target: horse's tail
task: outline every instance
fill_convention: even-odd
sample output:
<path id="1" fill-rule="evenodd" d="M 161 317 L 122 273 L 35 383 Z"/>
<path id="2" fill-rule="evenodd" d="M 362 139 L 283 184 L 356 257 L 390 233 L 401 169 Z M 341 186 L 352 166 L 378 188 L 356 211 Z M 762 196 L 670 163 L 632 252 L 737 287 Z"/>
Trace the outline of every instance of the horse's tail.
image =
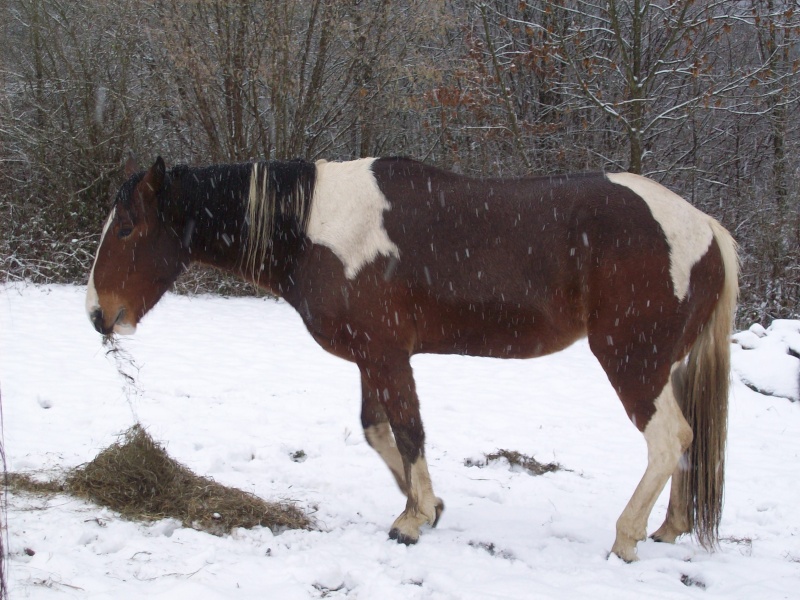
<path id="1" fill-rule="evenodd" d="M 711 224 L 715 240 L 720 250 L 724 266 L 725 280 L 714 310 L 691 349 L 679 377 L 677 395 L 682 410 L 693 432 L 693 441 L 682 460 L 684 466 L 682 486 L 685 495 L 688 524 L 702 546 L 710 550 L 716 546 L 722 509 L 730 368 L 730 336 L 738 293 L 738 266 L 737 245 L 731 236 L 719 223 L 712 219 Z"/>

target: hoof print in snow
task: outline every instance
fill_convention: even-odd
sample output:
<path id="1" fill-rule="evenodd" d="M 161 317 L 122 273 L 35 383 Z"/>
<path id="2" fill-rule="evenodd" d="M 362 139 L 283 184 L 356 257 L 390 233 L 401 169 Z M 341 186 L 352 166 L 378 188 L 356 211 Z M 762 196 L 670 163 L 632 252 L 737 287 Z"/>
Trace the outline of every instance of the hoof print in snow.
<path id="1" fill-rule="evenodd" d="M 706 584 L 700 580 L 690 576 L 686 574 L 681 574 L 681 581 L 685 586 L 690 587 L 696 587 L 700 589 L 706 589 Z"/>
<path id="2" fill-rule="evenodd" d="M 523 471 L 533 476 L 537 476 L 552 472 L 563 471 L 570 471 L 558 463 L 542 463 L 531 457 L 516 451 L 506 450 L 499 450 L 493 453 L 485 454 L 483 460 L 466 459 L 463 464 L 468 467 L 476 467 L 483 468 L 494 462 L 501 461 L 506 461 L 512 471 Z"/>
<path id="3" fill-rule="evenodd" d="M 294 452 L 290 455 L 292 461 L 298 463 L 306 462 L 305 461 L 308 457 L 306 453 L 301 449 Z"/>
<path id="4" fill-rule="evenodd" d="M 491 557 L 498 557 L 507 560 L 515 560 L 515 557 L 512 552 L 505 550 L 498 549 L 494 543 L 488 542 L 490 543 L 484 542 L 471 541 L 467 544 L 472 547 L 486 551 Z"/>
<path id="5" fill-rule="evenodd" d="M 327 586 L 320 583 L 316 583 L 312 586 L 320 593 L 319 598 L 325 598 L 337 596 L 346 596 L 349 590 L 347 590 L 344 583 L 332 588 Z M 341 594 L 338 592 L 342 592 Z"/>
<path id="6" fill-rule="evenodd" d="M 739 552 L 744 556 L 752 556 L 752 551 L 753 543 L 752 538 L 748 537 L 730 537 L 721 538 L 719 542 L 723 543 L 732 544 L 738 546 Z"/>

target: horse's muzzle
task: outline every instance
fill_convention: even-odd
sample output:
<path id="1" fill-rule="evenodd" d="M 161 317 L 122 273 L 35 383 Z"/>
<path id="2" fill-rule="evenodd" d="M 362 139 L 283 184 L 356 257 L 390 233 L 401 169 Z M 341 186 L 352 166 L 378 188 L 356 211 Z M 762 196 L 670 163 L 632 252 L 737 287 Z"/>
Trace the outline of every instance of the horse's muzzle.
<path id="1" fill-rule="evenodd" d="M 136 325 L 124 322 L 126 312 L 124 308 L 120 309 L 115 319 L 110 324 L 106 325 L 105 313 L 100 307 L 96 307 L 89 312 L 89 318 L 96 330 L 103 335 L 108 335 L 112 333 L 123 335 L 130 335 L 136 332 Z"/>
<path id="2" fill-rule="evenodd" d="M 113 323 L 110 328 L 106 328 L 104 324 L 104 317 L 102 309 L 96 308 L 90 313 L 89 317 L 95 329 L 100 333 L 104 335 L 110 334 L 113 330 Z"/>

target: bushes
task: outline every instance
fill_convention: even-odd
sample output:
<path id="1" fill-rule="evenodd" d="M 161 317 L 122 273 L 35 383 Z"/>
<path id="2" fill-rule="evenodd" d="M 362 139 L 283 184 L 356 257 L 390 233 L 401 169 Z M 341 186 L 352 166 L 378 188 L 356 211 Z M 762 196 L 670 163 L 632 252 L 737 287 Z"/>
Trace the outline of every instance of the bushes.
<path id="1" fill-rule="evenodd" d="M 79 283 L 85 279 L 111 198 L 122 180 L 122 163 L 131 150 L 146 163 L 159 153 L 170 163 L 200 164 L 274 158 L 343 159 L 369 155 L 406 155 L 474 175 L 546 174 L 566 171 L 635 169 L 656 178 L 723 222 L 739 241 L 743 262 L 740 322 L 800 316 L 800 118 L 800 81 L 795 76 L 800 12 L 765 9 L 758 0 L 732 4 L 706 19 L 710 5 L 681 0 L 669 12 L 650 4 L 639 20 L 622 1 L 580 2 L 581 12 L 572 11 L 569 3 L 541 0 L 497 2 L 491 7 L 458 1 L 432 5 L 421 0 L 348 2 L 239 0 L 199 2 L 124 0 L 112 3 L 74 3 L 61 0 L 8 0 L 0 9 L 0 277 Z M 241 283 L 195 270 L 178 287 L 192 291 L 253 292 Z M 642 60 L 632 64 L 606 36 L 613 34 L 641 48 Z M 612 57 L 619 69 L 604 68 Z"/>

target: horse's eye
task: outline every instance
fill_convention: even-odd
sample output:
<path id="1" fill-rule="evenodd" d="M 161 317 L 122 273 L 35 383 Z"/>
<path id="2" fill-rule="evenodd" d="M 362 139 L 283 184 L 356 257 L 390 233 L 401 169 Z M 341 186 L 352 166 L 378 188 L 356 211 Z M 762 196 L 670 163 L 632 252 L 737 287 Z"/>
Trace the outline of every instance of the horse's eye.
<path id="1" fill-rule="evenodd" d="M 124 226 L 120 228 L 118 232 L 118 236 L 120 239 L 128 237 L 132 233 L 132 229 L 133 228 Z"/>

